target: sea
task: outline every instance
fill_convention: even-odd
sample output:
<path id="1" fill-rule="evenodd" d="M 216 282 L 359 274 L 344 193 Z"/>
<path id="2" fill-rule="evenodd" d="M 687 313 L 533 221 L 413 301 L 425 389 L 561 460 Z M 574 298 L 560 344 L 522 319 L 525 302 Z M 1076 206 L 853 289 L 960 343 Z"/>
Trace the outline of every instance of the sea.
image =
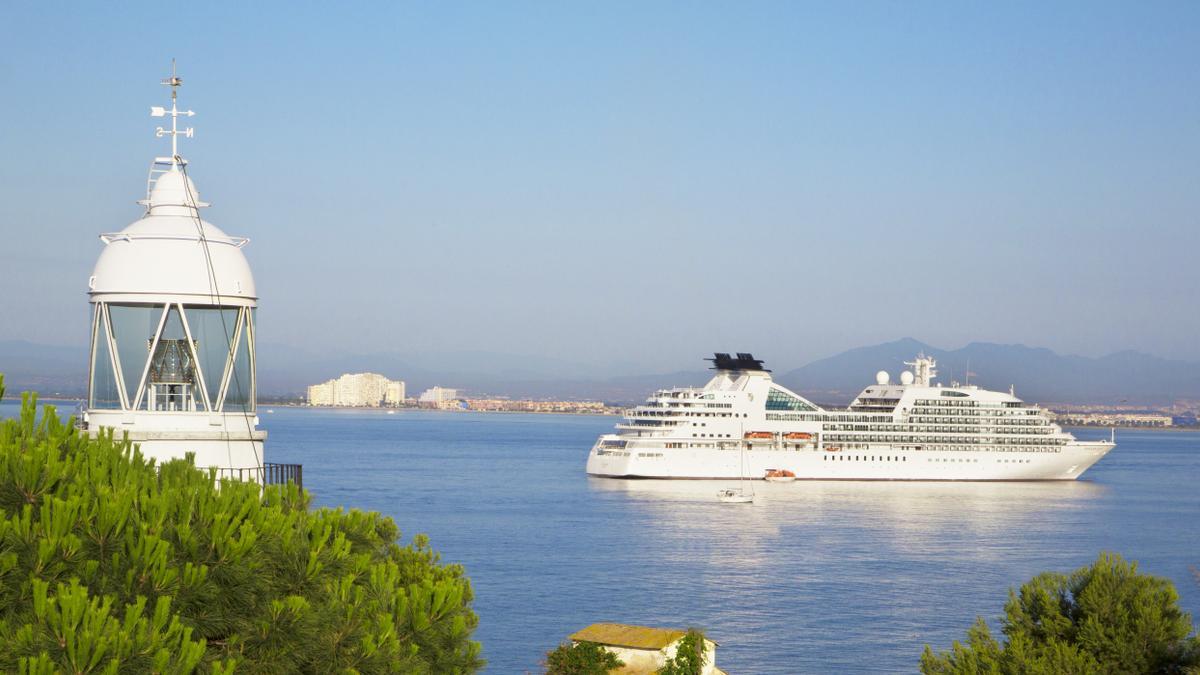
<path id="1" fill-rule="evenodd" d="M 377 511 L 394 518 L 406 539 L 425 532 L 444 561 L 462 564 L 472 582 L 479 625 L 474 637 L 482 642 L 489 673 L 539 673 L 546 652 L 592 622 L 617 622 L 664 627 L 699 627 L 718 643 L 717 664 L 731 674 L 914 673 L 924 645 L 947 649 L 981 615 L 997 631 L 1008 591 L 1042 571 L 1070 572 L 1110 550 L 1137 562 L 1141 571 L 1174 581 L 1185 610 L 1200 618 L 1200 582 L 1191 569 L 1200 564 L 1200 432 L 1118 430 L 1118 447 L 1077 481 L 981 483 L 925 482 L 836 482 L 754 483 L 762 505 L 719 504 L 715 493 L 729 482 L 590 479 L 583 470 L 590 445 L 618 421 L 613 417 L 417 411 L 337 410 L 277 407 L 259 409 L 269 461 L 304 464 L 304 483 L 320 506 Z M 1075 429 L 1078 438 L 1106 438 L 1108 430 Z M 16 413 L 13 401 L 0 402 L 0 417 Z"/>

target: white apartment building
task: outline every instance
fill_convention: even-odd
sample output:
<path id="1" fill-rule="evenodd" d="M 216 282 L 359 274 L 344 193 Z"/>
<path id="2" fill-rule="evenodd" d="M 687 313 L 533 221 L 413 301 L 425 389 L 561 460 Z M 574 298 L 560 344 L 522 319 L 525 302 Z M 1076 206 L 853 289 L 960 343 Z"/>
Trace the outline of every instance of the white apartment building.
<path id="1" fill-rule="evenodd" d="M 385 405 L 392 406 L 402 405 L 406 398 L 406 386 L 404 381 L 389 381 L 386 388 L 384 400 Z"/>
<path id="2" fill-rule="evenodd" d="M 393 381 L 379 374 L 373 373 L 358 373 L 356 374 L 345 374 L 336 379 L 308 387 L 307 396 L 309 405 L 324 406 L 374 407 L 382 405 L 398 405 L 403 402 L 405 394 L 405 383 L 401 381 Z"/>
<path id="3" fill-rule="evenodd" d="M 438 408 L 443 408 L 452 407 L 459 398 L 457 389 L 434 386 L 421 394 L 418 401 L 426 406 L 431 405 Z"/>

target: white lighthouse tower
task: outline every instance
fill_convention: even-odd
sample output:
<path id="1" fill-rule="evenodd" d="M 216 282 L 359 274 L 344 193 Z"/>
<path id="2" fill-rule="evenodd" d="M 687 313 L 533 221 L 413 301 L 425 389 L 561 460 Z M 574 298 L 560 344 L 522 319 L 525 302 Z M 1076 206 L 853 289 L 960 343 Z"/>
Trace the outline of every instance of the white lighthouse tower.
<path id="1" fill-rule="evenodd" d="M 176 98 L 181 81 L 172 66 L 172 76 L 162 82 L 171 88 L 171 108 L 152 107 L 152 117 L 170 117 L 170 128 L 157 127 L 157 135 L 171 137 L 171 156 L 156 158 L 151 166 L 143 216 L 120 232 L 100 235 L 105 245 L 88 284 L 93 313 L 88 401 L 83 420 L 92 434 L 106 428 L 139 444 L 144 455 L 162 462 L 192 453 L 199 468 L 217 467 L 219 475 L 264 482 L 263 446 L 267 433 L 256 428 L 255 318 L 257 295 L 251 270 L 242 250 L 249 240 L 230 236 L 201 218 L 199 210 L 209 205 L 201 201 L 177 147 L 180 136 L 192 138 L 193 128 L 179 129 L 178 118 L 195 115 L 191 110 L 178 110 Z"/>

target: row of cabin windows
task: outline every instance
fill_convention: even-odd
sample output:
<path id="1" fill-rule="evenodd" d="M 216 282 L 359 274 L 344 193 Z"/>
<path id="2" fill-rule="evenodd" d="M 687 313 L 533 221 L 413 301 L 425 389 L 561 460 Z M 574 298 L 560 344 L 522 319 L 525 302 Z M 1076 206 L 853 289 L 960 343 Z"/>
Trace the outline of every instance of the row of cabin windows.
<path id="1" fill-rule="evenodd" d="M 995 412 L 961 411 L 947 411 L 925 410 L 925 408 L 913 408 L 909 418 L 917 422 L 942 422 L 942 420 L 949 420 L 958 419 L 971 424 L 1038 424 L 1044 422 L 1049 422 L 1049 418 L 1041 416 L 1031 416 L 1000 411 Z"/>
<path id="2" fill-rule="evenodd" d="M 920 406 L 943 407 L 976 407 L 999 408 L 1025 408 L 1028 404 L 1018 401 L 992 402 L 986 402 L 973 400 L 955 401 L 932 399 L 917 399 L 914 404 Z"/>
<path id="3" fill-rule="evenodd" d="M 823 424 L 822 431 L 878 431 L 896 433 L 991 433 L 1015 435 L 1045 435 L 1057 433 L 1059 429 L 1048 424 L 1014 427 L 966 422 L 959 420 L 954 424 L 919 424 Z M 931 422 L 934 420 L 914 420 L 920 422 Z"/>
<path id="4" fill-rule="evenodd" d="M 827 454 L 822 456 L 824 461 L 873 461 L 906 462 L 908 457 L 903 456 L 881 455 L 877 456 L 873 455 L 833 455 Z"/>
<path id="5" fill-rule="evenodd" d="M 1057 437 L 1032 437 L 1010 438 L 987 436 L 983 435 L 975 436 L 931 436 L 879 435 L 825 434 L 824 439 L 829 442 L 842 441 L 893 442 L 910 443 L 964 445 L 1031 446 L 1035 447 L 1063 445 L 1067 442 L 1065 438 Z"/>
<path id="6" fill-rule="evenodd" d="M 632 414 L 637 417 L 665 417 L 669 418 L 686 417 L 737 417 L 736 413 L 696 412 L 656 411 L 640 409 L 635 409 Z"/>

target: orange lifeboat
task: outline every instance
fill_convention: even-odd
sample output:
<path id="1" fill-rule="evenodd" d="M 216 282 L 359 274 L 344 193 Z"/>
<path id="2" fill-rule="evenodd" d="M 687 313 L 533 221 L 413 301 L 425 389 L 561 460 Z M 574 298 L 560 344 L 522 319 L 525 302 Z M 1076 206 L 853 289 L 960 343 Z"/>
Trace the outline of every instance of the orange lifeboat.
<path id="1" fill-rule="evenodd" d="M 811 440 L 813 436 L 811 433 L 803 432 L 790 432 L 785 435 L 785 440 Z"/>
<path id="2" fill-rule="evenodd" d="M 773 435 L 771 432 L 754 431 L 752 432 L 746 432 L 744 436 L 745 440 L 768 440 L 772 439 Z"/>
<path id="3" fill-rule="evenodd" d="M 796 476 L 792 471 L 784 469 L 768 469 L 763 478 L 768 482 L 791 482 L 796 480 Z"/>
<path id="4" fill-rule="evenodd" d="M 841 448 L 837 446 L 827 446 L 824 451 L 831 452 L 837 452 L 841 451 Z"/>

